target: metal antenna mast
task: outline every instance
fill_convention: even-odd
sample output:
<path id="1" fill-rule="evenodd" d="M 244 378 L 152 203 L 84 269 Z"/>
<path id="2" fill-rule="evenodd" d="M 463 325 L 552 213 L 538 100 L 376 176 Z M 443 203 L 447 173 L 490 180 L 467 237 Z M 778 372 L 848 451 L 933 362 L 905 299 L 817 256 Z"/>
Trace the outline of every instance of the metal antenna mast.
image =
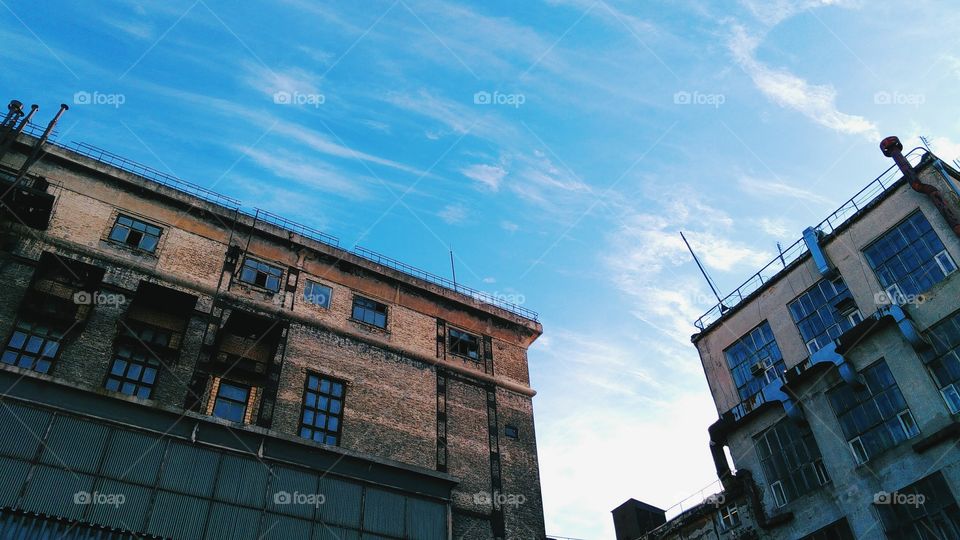
<path id="1" fill-rule="evenodd" d="M 693 250 L 682 231 L 679 232 L 686 246 L 693 258 L 716 298 L 722 309 L 724 309 L 721 299 L 712 281 Z"/>

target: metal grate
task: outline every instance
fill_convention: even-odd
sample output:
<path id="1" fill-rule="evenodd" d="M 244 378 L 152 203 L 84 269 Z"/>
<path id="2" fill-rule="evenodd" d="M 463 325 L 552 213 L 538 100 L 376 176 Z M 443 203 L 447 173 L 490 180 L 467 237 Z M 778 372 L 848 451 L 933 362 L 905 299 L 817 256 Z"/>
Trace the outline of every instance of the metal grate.
<path id="1" fill-rule="evenodd" d="M 736 306 L 751 294 L 759 290 L 768 282 L 783 271 L 791 264 L 808 252 L 807 247 L 801 238 L 785 249 L 774 259 L 749 278 L 721 301 L 696 320 L 695 325 L 701 331 L 720 319 L 726 311 Z M 899 178 L 897 166 L 893 165 L 886 170 L 820 223 L 815 228 L 826 234 L 831 234 L 858 212 L 886 191 Z M 910 151 L 906 157 L 914 167 L 919 162 L 926 150 L 919 147 Z"/>

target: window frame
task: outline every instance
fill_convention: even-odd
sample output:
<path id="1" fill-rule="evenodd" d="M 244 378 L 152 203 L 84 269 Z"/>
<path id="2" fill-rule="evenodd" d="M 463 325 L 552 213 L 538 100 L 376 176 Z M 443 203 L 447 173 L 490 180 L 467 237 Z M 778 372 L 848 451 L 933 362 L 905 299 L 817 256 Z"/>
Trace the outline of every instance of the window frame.
<path id="1" fill-rule="evenodd" d="M 301 413 L 299 418 L 297 435 L 302 438 L 330 446 L 340 446 L 342 438 L 347 385 L 346 381 L 317 372 L 308 371 L 305 378 L 303 396 L 301 400 Z M 319 427 L 316 423 L 316 418 L 319 413 L 325 417 L 323 427 Z M 330 410 L 334 401 L 339 401 L 339 411 Z M 315 394 L 314 405 L 309 405 L 308 394 Z M 331 418 L 336 420 L 336 425 L 333 429 L 328 428 Z M 311 388 L 311 378 L 315 378 L 317 382 L 316 388 Z M 323 407 L 319 406 L 321 398 L 325 399 L 327 404 Z M 311 421 L 307 423 L 307 415 L 308 411 L 312 416 Z M 323 390 L 325 381 L 330 390 Z M 316 439 L 317 434 L 321 434 L 321 440 Z M 304 435 L 305 430 L 309 432 L 309 437 Z M 335 390 L 339 386 L 339 395 Z M 333 442 L 326 442 L 332 437 Z"/>
<path id="2" fill-rule="evenodd" d="M 45 374 L 50 374 L 54 368 L 61 352 L 66 333 L 52 325 L 47 325 L 22 318 L 16 318 L 11 331 L 0 354 L 0 363 Z M 36 352 L 29 352 L 26 347 L 34 337 L 41 340 Z M 17 333 L 25 335 L 21 345 L 13 347 L 11 346 Z M 21 365 L 21 361 L 25 356 L 32 359 L 29 366 Z M 50 349 L 50 343 L 56 344 L 53 354 L 43 354 Z M 37 327 L 44 328 L 46 332 L 42 335 L 34 332 Z M 12 353 L 16 356 L 12 362 L 7 361 L 8 353 Z M 36 369 L 41 365 L 46 365 L 45 369 Z M 59 334 L 52 338 L 51 334 Z M 28 325 L 28 329 L 21 327 Z"/>
<path id="3" fill-rule="evenodd" d="M 798 295 L 787 304 L 787 308 L 798 332 L 803 340 L 809 354 L 812 355 L 856 325 L 853 321 L 854 315 L 859 315 L 862 322 L 862 315 L 849 288 L 841 276 L 837 275 L 833 278 L 822 278 Z M 835 306 L 849 299 L 852 303 L 852 310 L 843 311 Z M 810 331 L 820 330 L 814 335 L 808 335 Z M 816 302 L 816 295 L 822 298 L 822 302 Z M 831 295 L 827 296 L 829 291 L 833 291 Z M 829 316 L 829 320 L 825 320 L 825 316 Z M 829 286 L 828 292 L 824 289 Z"/>
<path id="4" fill-rule="evenodd" d="M 106 240 L 112 244 L 144 254 L 155 256 L 159 249 L 164 232 L 164 228 L 155 223 L 127 213 L 122 212 L 118 212 L 106 236 Z M 155 239 L 151 250 L 142 246 L 142 241 L 148 237 Z M 123 239 L 114 238 L 119 227 L 127 231 Z M 141 236 L 135 245 L 129 242 L 131 233 L 136 233 Z M 156 234 L 153 234 L 149 229 L 156 229 Z M 131 223 L 122 223 L 122 220 L 129 220 Z M 141 225 L 143 229 L 138 229 L 136 225 Z"/>
<path id="5" fill-rule="evenodd" d="M 386 303 L 380 302 L 374 299 L 354 293 L 351 306 L 351 320 L 370 327 L 377 328 L 381 330 L 387 330 L 389 322 L 389 307 Z M 375 314 L 371 322 L 362 317 L 357 317 L 358 303 L 369 302 L 373 306 L 360 306 L 365 312 L 369 312 Z M 382 314 L 383 324 L 381 325 L 376 323 L 377 317 L 380 313 L 377 307 L 382 307 Z"/>
<path id="6" fill-rule="evenodd" d="M 774 378 L 779 379 L 786 370 L 785 361 L 781 350 L 768 319 L 759 324 L 741 336 L 733 343 L 723 350 L 724 357 L 738 396 L 742 403 L 753 399 L 759 394 L 770 379 L 768 374 L 772 369 Z M 731 356 L 739 346 L 744 346 L 747 353 L 741 361 L 733 362 L 740 356 Z M 737 374 L 738 370 L 750 375 L 741 385 L 737 383 Z M 772 361 L 761 371 L 754 373 L 753 367 L 768 360 Z M 772 339 L 764 341 L 759 348 L 756 342 L 757 335 L 766 340 L 765 332 Z M 748 391 L 755 386 L 756 390 L 752 392 Z M 761 357 L 762 352 L 767 354 Z M 744 396 L 745 390 L 748 395 Z"/>
<path id="7" fill-rule="evenodd" d="M 919 296 L 957 271 L 957 266 L 943 241 L 930 221 L 919 207 L 894 225 L 884 231 L 868 244 L 863 247 L 860 251 L 877 280 L 892 302 L 900 304 L 902 299 Z M 868 252 L 880 243 L 892 239 L 895 232 L 900 234 L 899 240 L 908 239 L 907 235 L 900 229 L 908 223 L 920 234 L 912 240 L 907 240 L 902 247 L 896 248 L 892 242 L 890 248 L 897 250 L 874 265 L 874 256 Z M 923 261 L 917 266 L 903 274 L 895 275 L 889 266 L 895 260 L 905 270 L 906 266 L 901 256 L 909 251 L 920 259 L 917 245 L 919 241 L 922 248 L 930 253 L 929 260 Z M 943 276 L 921 290 L 915 290 L 911 287 L 907 287 L 911 282 L 920 285 L 915 275 L 932 262 Z M 943 264 L 939 259 L 941 255 L 945 255 L 953 265 L 953 271 L 945 272 Z M 929 229 L 922 232 L 913 220 L 919 217 Z M 890 289 L 896 285 L 898 296 L 891 296 Z M 896 278 L 885 284 L 888 276 Z M 924 239 L 925 235 L 930 235 L 929 239 Z M 930 267 L 924 274 L 929 274 Z M 905 282 L 908 277 L 911 281 Z"/>
<path id="8" fill-rule="evenodd" d="M 719 529 L 723 532 L 727 532 L 737 528 L 743 523 L 740 516 L 739 507 L 735 502 L 717 509 L 717 516 L 719 523 Z"/>
<path id="9" fill-rule="evenodd" d="M 332 304 L 333 288 L 318 281 L 313 280 L 305 277 L 302 297 L 304 302 L 309 305 L 324 309 L 329 310 Z M 312 291 L 316 287 L 321 287 L 327 290 L 325 303 L 318 303 L 311 300 L 315 296 L 312 294 L 308 294 L 308 291 Z"/>
<path id="10" fill-rule="evenodd" d="M 115 348 L 111 357 L 112 359 L 104 379 L 103 388 L 111 392 L 115 392 L 141 399 L 152 399 L 159 377 L 162 363 L 148 347 L 130 347 L 126 345 L 120 345 Z M 128 376 L 130 370 L 133 365 L 139 366 L 140 370 L 136 378 Z M 114 368 L 120 362 L 126 363 L 121 373 L 115 373 Z M 153 370 L 152 382 L 145 382 L 144 377 L 149 370 Z M 121 348 L 129 349 L 129 357 L 121 357 L 120 352 Z M 133 386 L 131 394 L 122 389 L 128 384 Z M 143 358 L 142 362 L 133 355 L 140 353 Z M 116 388 L 109 387 L 112 380 L 117 382 Z M 140 389 L 147 389 L 146 395 L 140 395 Z M 134 349 L 146 349 L 138 351 Z"/>
<path id="11" fill-rule="evenodd" d="M 448 327 L 447 336 L 447 349 L 451 354 L 468 359 L 475 362 L 480 362 L 482 353 L 482 339 L 480 335 L 469 332 L 453 327 Z M 472 339 L 475 346 L 475 356 L 469 354 L 469 348 L 470 342 L 462 337 L 454 338 L 453 333 L 457 333 Z M 455 349 L 454 339 L 457 345 L 467 342 L 468 350 L 466 354 Z"/>
<path id="12" fill-rule="evenodd" d="M 245 255 L 240 263 L 237 279 L 240 283 L 257 288 L 272 294 L 279 294 L 283 284 L 284 271 L 282 267 L 274 265 L 256 257 Z M 252 281 L 245 279 L 245 274 L 248 269 L 254 273 Z M 276 278 L 276 289 L 268 286 L 270 277 Z M 257 282 L 261 274 L 264 275 L 263 284 Z M 248 266 L 248 261 L 255 263 L 254 266 Z M 275 270 L 279 273 L 274 273 L 269 270 Z"/>
<path id="13" fill-rule="evenodd" d="M 753 436 L 753 442 L 764 480 L 770 488 L 778 507 L 782 507 L 811 493 L 831 482 L 823 463 L 823 457 L 815 437 L 810 429 L 796 424 L 794 420 L 784 417 Z"/>
<path id="14" fill-rule="evenodd" d="M 211 416 L 230 422 L 240 423 L 244 423 L 249 409 L 253 387 L 250 385 L 243 384 L 224 379 L 220 379 L 217 384 L 217 392 L 213 399 L 213 406 L 211 409 Z M 221 416 L 216 414 L 217 408 L 221 399 L 234 404 L 242 404 L 243 408 L 240 419 L 235 420 Z M 245 400 L 242 402 L 231 397 L 220 397 L 224 386 L 232 387 L 237 389 L 241 389 L 245 391 Z"/>

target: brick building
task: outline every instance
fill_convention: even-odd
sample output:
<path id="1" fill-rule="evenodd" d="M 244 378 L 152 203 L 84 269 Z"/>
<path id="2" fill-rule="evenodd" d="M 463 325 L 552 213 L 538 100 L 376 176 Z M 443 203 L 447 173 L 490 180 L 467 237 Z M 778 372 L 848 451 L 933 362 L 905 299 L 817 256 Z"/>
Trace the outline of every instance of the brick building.
<path id="1" fill-rule="evenodd" d="M 881 143 L 882 152 L 897 162 L 821 223 L 805 230 L 802 238 L 695 322 L 700 331 L 693 336 L 720 418 L 709 430 L 711 452 L 724 490 L 642 537 L 648 539 L 674 538 L 881 539 L 960 539 L 960 449 L 960 271 L 960 173 L 922 148 L 902 156 L 900 142 L 891 136 Z"/>
<path id="2" fill-rule="evenodd" d="M 49 142 L 14 106 L 0 130 L 0 187 L 3 205 L 0 226 L 0 339 L 4 340 L 0 377 L 0 537 L 13 530 L 40 538 L 40 530 L 69 530 L 79 538 L 126 538 L 137 532 L 163 538 L 460 539 L 545 537 L 526 348 L 543 332 L 535 313 L 363 249 L 343 250 L 331 236 L 260 210 L 246 210 L 236 201 L 87 145 L 66 146 Z"/>

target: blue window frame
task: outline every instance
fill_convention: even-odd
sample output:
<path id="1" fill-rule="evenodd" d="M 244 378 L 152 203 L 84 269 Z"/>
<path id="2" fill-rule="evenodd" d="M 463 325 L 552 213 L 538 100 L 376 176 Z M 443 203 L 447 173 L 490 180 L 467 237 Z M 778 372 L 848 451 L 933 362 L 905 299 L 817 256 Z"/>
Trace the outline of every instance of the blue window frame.
<path id="1" fill-rule="evenodd" d="M 919 429 L 885 360 L 881 360 L 861 372 L 866 386 L 861 389 L 855 389 L 852 385 L 844 383 L 829 391 L 828 396 L 855 459 L 860 464 L 865 463 L 882 452 L 918 435 Z"/>
<path id="2" fill-rule="evenodd" d="M 960 412 L 960 312 L 957 312 L 931 328 L 928 334 L 929 340 L 932 346 L 924 355 L 925 359 L 930 370 L 950 411 L 955 414 Z"/>
<path id="3" fill-rule="evenodd" d="M 743 336 L 734 344 L 724 351 L 728 365 L 730 369 L 741 400 L 747 400 L 758 394 L 763 387 L 774 380 L 781 378 L 785 370 L 785 364 L 780 350 L 768 322 L 764 322 Z"/>
<path id="4" fill-rule="evenodd" d="M 850 292 L 842 279 L 838 277 L 833 279 L 823 279 L 798 297 L 787 306 L 811 355 L 828 344 L 862 320 L 862 315 L 856 307 Z"/>
<path id="5" fill-rule="evenodd" d="M 244 260 L 240 275 L 240 281 L 266 289 L 272 292 L 278 292 L 280 288 L 281 279 L 283 272 L 281 268 L 247 257 Z"/>
<path id="6" fill-rule="evenodd" d="M 807 428 L 801 427 L 793 419 L 784 418 L 755 438 L 755 445 L 767 485 L 769 486 L 777 506 L 781 507 L 793 500 L 820 487 L 830 481 L 823 463 L 821 454 L 811 431 Z"/>
<path id="7" fill-rule="evenodd" d="M 151 253 L 155 252 L 162 230 L 161 228 L 144 222 L 138 219 L 122 214 L 118 216 L 109 236 L 110 240 L 144 252 Z"/>
<path id="8" fill-rule="evenodd" d="M 352 319 L 381 328 L 386 328 L 387 322 L 387 306 L 374 300 L 359 296 L 355 296 L 353 300 Z"/>
<path id="9" fill-rule="evenodd" d="M 863 250 L 869 264 L 876 274 L 880 283 L 892 301 L 901 303 L 926 291 L 949 275 L 957 270 L 957 266 L 925 216 L 918 210 Z"/>
<path id="10" fill-rule="evenodd" d="M 213 411 L 214 416 L 238 423 L 242 423 L 245 417 L 250 390 L 249 387 L 225 381 L 221 381 L 219 385 Z"/>
<path id="11" fill-rule="evenodd" d="M 332 296 L 332 288 L 309 280 L 306 280 L 304 288 L 304 301 L 310 304 L 319 306 L 325 308 L 329 308 Z"/>
<path id="12" fill-rule="evenodd" d="M 329 445 L 338 445 L 340 440 L 341 426 L 343 412 L 344 386 L 342 382 L 314 374 L 308 374 L 306 384 L 300 430 L 301 437 Z"/>
<path id="13" fill-rule="evenodd" d="M 63 334 L 60 330 L 45 325 L 24 320 L 18 320 L 2 354 L 3 363 L 44 373 L 49 373 L 58 354 Z"/>

